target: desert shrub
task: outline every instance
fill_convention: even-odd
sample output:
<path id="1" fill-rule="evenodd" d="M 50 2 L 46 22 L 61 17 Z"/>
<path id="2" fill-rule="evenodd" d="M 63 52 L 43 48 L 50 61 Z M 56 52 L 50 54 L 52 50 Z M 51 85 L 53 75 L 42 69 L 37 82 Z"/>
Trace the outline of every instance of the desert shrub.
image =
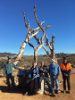
<path id="1" fill-rule="evenodd" d="M 19 67 L 23 66 L 25 68 L 30 68 L 32 65 L 33 60 L 34 62 L 34 57 L 32 56 L 23 56 L 17 65 Z M 51 62 L 51 61 L 50 57 L 44 56 L 38 56 L 37 59 L 37 64 L 39 68 L 41 62 L 44 61 L 46 66 L 49 68 L 49 66 Z M 75 64 L 75 56 L 71 56 L 73 57 L 67 57 L 68 61 L 73 65 Z M 8 59 L 0 59 L 0 70 L 2 68 L 7 60 Z M 58 62 L 59 66 L 60 64 L 63 60 L 62 58 L 58 58 Z M 14 59 L 11 60 L 14 61 Z"/>

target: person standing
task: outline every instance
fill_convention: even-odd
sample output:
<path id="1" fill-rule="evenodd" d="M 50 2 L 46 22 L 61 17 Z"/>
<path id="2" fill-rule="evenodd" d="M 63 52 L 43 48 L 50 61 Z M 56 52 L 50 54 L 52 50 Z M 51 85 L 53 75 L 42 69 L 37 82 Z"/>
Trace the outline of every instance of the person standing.
<path id="1" fill-rule="evenodd" d="M 11 58 L 8 58 L 8 61 L 5 63 L 4 68 L 4 76 L 6 76 L 7 84 L 8 85 L 7 88 L 8 92 L 10 89 L 10 84 L 9 79 L 11 79 L 13 88 L 15 89 L 14 78 L 12 74 L 13 74 L 13 68 L 21 70 L 20 69 L 20 67 L 19 69 L 16 65 L 15 66 L 13 62 L 11 62 Z"/>
<path id="2" fill-rule="evenodd" d="M 38 66 L 37 68 L 35 61 L 34 63 L 33 61 L 32 66 L 30 69 L 29 74 L 29 78 L 26 82 L 26 93 L 24 93 L 24 95 L 28 95 L 28 91 L 29 93 L 28 88 L 28 84 L 31 80 L 31 83 L 33 80 L 34 83 L 32 91 L 32 96 L 34 93 L 34 91 L 37 85 L 38 78 L 39 74 L 39 71 Z"/>
<path id="3" fill-rule="evenodd" d="M 71 90 L 70 85 L 70 80 L 71 68 L 72 70 L 71 64 L 67 62 L 67 58 L 65 57 L 63 57 L 63 63 L 60 64 L 61 71 L 62 71 L 63 80 L 63 84 L 64 94 L 66 91 L 66 81 L 67 79 L 68 89 L 68 93 L 71 93 L 70 88 Z"/>
<path id="4" fill-rule="evenodd" d="M 51 81 L 52 89 L 52 95 L 55 96 L 54 87 L 54 80 L 56 83 L 56 92 L 58 95 L 59 91 L 59 76 L 61 72 L 60 67 L 57 63 L 56 65 L 54 58 L 53 60 L 52 58 L 51 63 L 49 66 L 49 73 L 51 77 Z"/>

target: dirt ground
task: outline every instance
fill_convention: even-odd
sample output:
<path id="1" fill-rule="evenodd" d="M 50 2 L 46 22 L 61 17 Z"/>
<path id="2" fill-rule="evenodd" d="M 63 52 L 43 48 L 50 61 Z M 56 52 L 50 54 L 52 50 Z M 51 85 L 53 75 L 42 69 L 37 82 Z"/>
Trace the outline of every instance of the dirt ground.
<path id="1" fill-rule="evenodd" d="M 47 92 L 47 93 L 43 95 L 39 94 L 38 94 L 31 96 L 25 96 L 23 95 L 24 91 L 24 89 L 20 89 L 18 88 L 15 90 L 14 90 L 11 88 L 10 92 L 7 92 L 7 85 L 5 84 L 5 80 L 6 80 L 4 77 L 0 77 L 0 100 L 75 100 L 75 68 L 73 68 L 71 74 L 70 80 L 71 84 L 71 94 L 65 93 L 63 93 L 63 84 L 60 85 L 61 90 L 59 94 L 56 94 L 56 97 L 52 97 L 50 93 Z"/>

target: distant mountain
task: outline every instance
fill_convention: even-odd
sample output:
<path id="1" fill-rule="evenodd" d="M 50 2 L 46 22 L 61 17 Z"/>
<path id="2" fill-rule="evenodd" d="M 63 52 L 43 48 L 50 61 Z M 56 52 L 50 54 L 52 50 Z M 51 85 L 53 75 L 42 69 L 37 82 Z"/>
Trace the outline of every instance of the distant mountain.
<path id="1" fill-rule="evenodd" d="M 7 57 L 7 55 L 10 56 L 16 56 L 17 54 L 10 53 L 4 52 L 5 53 L 0 53 L 0 57 Z"/>

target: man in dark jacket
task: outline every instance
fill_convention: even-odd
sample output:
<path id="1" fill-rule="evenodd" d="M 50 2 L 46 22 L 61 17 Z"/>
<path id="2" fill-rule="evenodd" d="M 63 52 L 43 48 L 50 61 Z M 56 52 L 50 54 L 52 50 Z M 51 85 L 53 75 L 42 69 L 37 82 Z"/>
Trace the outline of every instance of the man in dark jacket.
<path id="1" fill-rule="evenodd" d="M 63 82 L 64 94 L 66 91 L 66 81 L 67 79 L 68 89 L 68 93 L 71 93 L 70 88 L 70 76 L 71 70 L 72 68 L 70 63 L 68 63 L 66 57 L 63 58 L 63 64 L 62 62 L 60 66 L 62 73 L 63 78 Z"/>
<path id="2" fill-rule="evenodd" d="M 49 87 L 50 91 L 52 91 L 52 89 L 48 79 L 48 74 L 47 76 L 48 70 L 46 65 L 44 65 L 44 62 L 41 62 L 41 66 L 39 68 L 39 75 L 40 73 L 39 82 L 39 89 L 41 89 L 41 81 L 44 79 L 47 83 L 47 84 Z"/>
<path id="3" fill-rule="evenodd" d="M 8 58 L 8 61 L 5 63 L 4 68 L 4 76 L 6 76 L 6 78 L 8 86 L 7 90 L 9 91 L 10 89 L 10 84 L 9 79 L 11 79 L 13 88 L 15 89 L 14 80 L 14 78 L 12 74 L 13 74 L 13 68 L 21 70 L 20 69 L 20 67 L 19 69 L 16 65 L 15 66 L 13 62 L 11 62 L 11 58 Z"/>
<path id="4" fill-rule="evenodd" d="M 39 70 L 34 61 L 32 64 L 32 66 L 29 72 L 29 78 L 26 82 L 26 93 L 23 95 L 28 95 L 28 84 L 30 81 L 34 81 L 34 85 L 32 91 L 32 96 L 36 87 L 39 74 Z"/>

